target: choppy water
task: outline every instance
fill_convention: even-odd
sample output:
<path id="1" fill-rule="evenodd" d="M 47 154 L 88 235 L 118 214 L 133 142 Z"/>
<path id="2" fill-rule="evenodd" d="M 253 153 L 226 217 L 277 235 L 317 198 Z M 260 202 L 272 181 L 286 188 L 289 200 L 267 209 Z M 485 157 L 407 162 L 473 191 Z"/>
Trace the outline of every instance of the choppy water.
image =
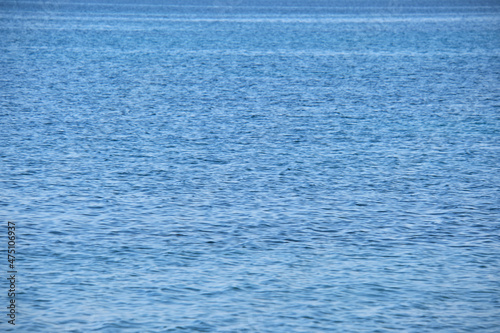
<path id="1" fill-rule="evenodd" d="M 97 4 L 13 1 L 0 3 L 0 157 L 1 223 L 16 221 L 18 233 L 18 310 L 16 330 L 26 332 L 498 332 L 500 328 L 500 144 L 499 140 L 500 16 L 498 3 L 422 2 L 410 6 L 395 2 L 288 2 L 201 1 L 137 4 Z M 1 307 L 7 306 L 6 262 L 2 262 Z M 12 330 L 2 309 L 0 330 Z"/>

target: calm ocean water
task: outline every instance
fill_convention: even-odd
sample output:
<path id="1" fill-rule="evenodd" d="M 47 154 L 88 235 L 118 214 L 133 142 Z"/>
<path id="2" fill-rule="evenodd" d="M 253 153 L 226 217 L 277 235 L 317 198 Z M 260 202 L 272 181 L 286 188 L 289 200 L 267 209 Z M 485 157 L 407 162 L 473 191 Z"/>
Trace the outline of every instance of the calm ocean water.
<path id="1" fill-rule="evenodd" d="M 0 184 L 1 250 L 0 331 L 48 332 L 500 332 L 500 4 L 495 1 L 422 1 L 418 2 L 388 1 L 194 1 L 96 3 L 57 1 L 1 1 L 0 8 Z M 7 323 L 7 221 L 15 221 L 17 234 L 16 327 Z"/>

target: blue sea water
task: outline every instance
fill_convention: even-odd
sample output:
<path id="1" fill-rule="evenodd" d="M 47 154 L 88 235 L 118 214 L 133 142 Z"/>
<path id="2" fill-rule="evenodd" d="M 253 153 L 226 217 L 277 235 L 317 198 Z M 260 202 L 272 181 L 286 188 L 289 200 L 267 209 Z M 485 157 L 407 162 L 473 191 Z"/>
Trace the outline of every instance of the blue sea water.
<path id="1" fill-rule="evenodd" d="M 0 6 L 0 184 L 1 250 L 0 331 L 29 332 L 500 332 L 500 4 L 495 1 L 261 1 L 190 1 L 140 2 L 1 1 Z M 16 222 L 17 314 L 15 327 L 7 323 L 7 220 Z"/>

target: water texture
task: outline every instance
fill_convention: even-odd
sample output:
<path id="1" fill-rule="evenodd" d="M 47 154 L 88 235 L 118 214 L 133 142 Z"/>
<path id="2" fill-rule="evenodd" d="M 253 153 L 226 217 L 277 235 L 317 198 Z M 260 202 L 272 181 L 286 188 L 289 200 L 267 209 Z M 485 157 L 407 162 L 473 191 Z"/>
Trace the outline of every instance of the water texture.
<path id="1" fill-rule="evenodd" d="M 15 221 L 18 233 L 18 312 L 15 329 L 6 322 L 8 281 L 2 277 L 0 330 L 26 332 L 494 332 L 500 331 L 500 87 L 500 7 L 497 2 L 449 1 L 445 2 L 359 1 L 192 1 L 185 2 L 113 3 L 2 1 L 0 7 L 0 223 Z M 6 231 L 2 231 L 2 250 L 6 251 Z"/>

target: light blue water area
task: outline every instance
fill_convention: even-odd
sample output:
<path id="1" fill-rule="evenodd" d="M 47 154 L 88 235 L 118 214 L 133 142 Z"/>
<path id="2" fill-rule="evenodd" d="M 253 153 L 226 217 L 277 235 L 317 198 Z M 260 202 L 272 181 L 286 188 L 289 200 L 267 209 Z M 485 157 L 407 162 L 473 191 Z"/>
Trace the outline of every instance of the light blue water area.
<path id="1" fill-rule="evenodd" d="M 0 4 L 0 223 L 17 222 L 17 313 L 15 330 L 22 332 L 494 332 L 500 331 L 500 121 L 500 9 L 498 2 L 312 1 L 190 1 L 186 2 L 112 3 L 4 1 Z M 8 331 L 6 259 L 2 264 L 0 331 Z M 6 228 L 2 227 L 2 250 L 6 250 Z"/>

